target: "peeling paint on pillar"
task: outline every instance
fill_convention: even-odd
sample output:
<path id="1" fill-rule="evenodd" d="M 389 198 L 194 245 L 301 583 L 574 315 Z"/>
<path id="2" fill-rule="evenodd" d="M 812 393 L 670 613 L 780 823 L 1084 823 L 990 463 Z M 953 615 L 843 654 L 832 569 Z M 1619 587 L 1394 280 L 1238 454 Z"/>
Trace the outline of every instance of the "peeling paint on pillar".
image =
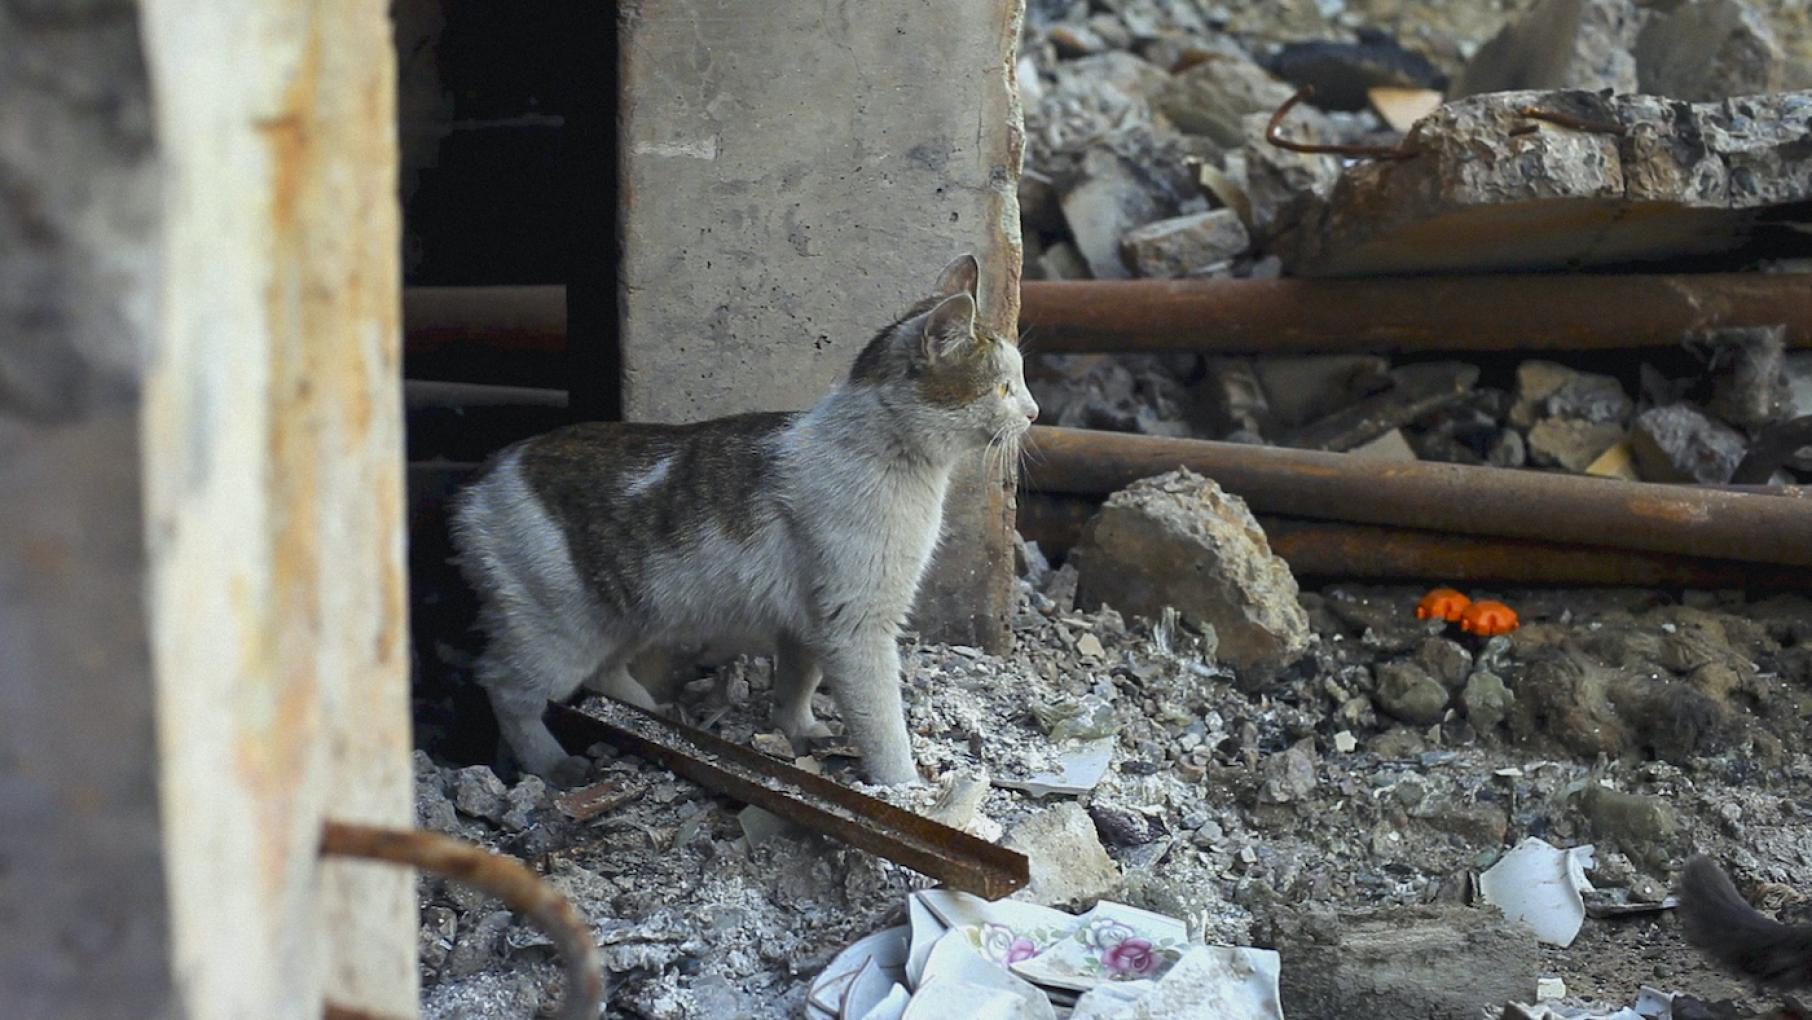
<path id="1" fill-rule="evenodd" d="M 998 332 L 1016 336 L 1021 255 L 1016 192 L 1023 140 L 1014 65 L 1024 0 L 931 0 L 910 4 L 645 0 L 621 3 L 621 192 L 623 257 L 620 293 L 625 413 L 634 420 L 685 421 L 745 411 L 802 409 L 844 376 L 862 344 L 926 291 L 940 268 L 961 251 L 975 252 L 983 264 L 982 314 Z M 1012 477 L 984 480 L 978 459 L 958 472 L 946 509 L 946 539 L 914 613 L 919 628 L 935 638 L 1000 648 L 1011 591 Z"/>

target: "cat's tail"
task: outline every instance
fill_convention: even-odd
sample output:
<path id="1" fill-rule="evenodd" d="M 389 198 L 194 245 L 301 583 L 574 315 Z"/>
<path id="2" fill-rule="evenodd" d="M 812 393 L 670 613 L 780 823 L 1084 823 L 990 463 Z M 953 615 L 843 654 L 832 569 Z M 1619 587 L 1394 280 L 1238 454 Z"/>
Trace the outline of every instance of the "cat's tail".
<path id="1" fill-rule="evenodd" d="M 1700 854 L 1687 861 L 1680 880 L 1680 912 L 1687 940 L 1723 966 L 1766 985 L 1781 988 L 1812 987 L 1812 925 L 1786 925 L 1763 915 L 1742 898 L 1727 875 L 1709 858 Z"/>

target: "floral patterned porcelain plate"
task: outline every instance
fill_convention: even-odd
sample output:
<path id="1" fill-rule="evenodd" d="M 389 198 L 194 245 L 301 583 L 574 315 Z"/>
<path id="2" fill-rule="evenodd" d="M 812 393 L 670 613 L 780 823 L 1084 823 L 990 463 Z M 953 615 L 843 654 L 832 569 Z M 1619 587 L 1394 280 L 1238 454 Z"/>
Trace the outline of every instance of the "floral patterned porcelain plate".
<path id="1" fill-rule="evenodd" d="M 1094 909 L 1079 917 L 1065 936 L 1032 954 L 1006 960 L 1010 969 L 1031 982 L 1052 987 L 1084 991 L 1104 983 L 1160 979 L 1181 956 L 1188 944 L 1187 928 L 1181 921 L 1126 905 L 1101 900 Z"/>

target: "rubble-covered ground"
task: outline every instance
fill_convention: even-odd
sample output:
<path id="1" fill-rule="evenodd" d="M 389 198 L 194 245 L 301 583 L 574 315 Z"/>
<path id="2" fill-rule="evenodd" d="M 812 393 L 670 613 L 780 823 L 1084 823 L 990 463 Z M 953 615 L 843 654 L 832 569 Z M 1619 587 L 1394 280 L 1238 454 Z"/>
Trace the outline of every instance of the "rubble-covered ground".
<path id="1" fill-rule="evenodd" d="M 1113 610 L 1077 611 L 1073 569 L 1043 570 L 1034 554 L 1012 625 L 1018 646 L 1004 658 L 967 648 L 909 643 L 904 658 L 914 753 L 933 783 L 883 795 L 992 837 L 1044 812 L 1085 810 L 1115 866 L 1102 874 L 1070 842 L 1029 851 L 1060 878 L 1045 896 L 1107 897 L 1184 918 L 1205 940 L 1280 948 L 1287 1016 L 1336 1018 L 1365 1005 L 1427 1017 L 1492 1015 L 1513 997 L 1533 1002 L 1537 976 L 1559 975 L 1572 996 L 1622 1005 L 1647 983 L 1755 1009 L 1766 1004 L 1684 945 L 1667 910 L 1590 921 L 1570 949 L 1543 948 L 1475 899 L 1474 877 L 1523 836 L 1598 847 L 1594 880 L 1607 903 L 1656 903 L 1690 851 L 1715 853 L 1764 908 L 1793 910 L 1812 889 L 1812 757 L 1806 753 L 1812 691 L 1812 600 L 1619 590 L 1497 592 L 1522 612 L 1521 630 L 1485 641 L 1413 617 L 1419 589 L 1340 587 L 1301 595 L 1313 635 L 1307 657 L 1268 682 L 1236 677 L 1187 624 L 1126 620 Z M 734 804 L 646 763 L 600 749 L 593 779 L 620 785 L 627 802 L 583 823 L 567 818 L 533 777 L 507 788 L 488 767 L 444 768 L 418 754 L 421 823 L 527 859 L 575 902 L 598 930 L 612 984 L 613 1017 L 801 1017 L 809 978 L 850 940 L 899 921 L 905 893 L 922 878 L 809 833 L 759 831 L 751 847 Z M 540 934 L 483 897 L 431 878 L 422 882 L 424 1000 L 429 1018 L 522 1017 L 558 997 L 558 965 Z M 978 804 L 934 803 L 957 777 L 1016 778 L 1050 763 L 1066 719 L 1069 731 L 1115 733 L 1112 766 L 1092 793 L 1042 799 L 994 786 Z M 768 749 L 785 747 L 766 727 L 767 664 L 756 660 L 725 668 L 722 735 Z M 854 762 L 832 747 L 800 762 L 854 784 Z M 693 712 L 717 708 L 718 684 L 702 680 L 691 688 Z"/>

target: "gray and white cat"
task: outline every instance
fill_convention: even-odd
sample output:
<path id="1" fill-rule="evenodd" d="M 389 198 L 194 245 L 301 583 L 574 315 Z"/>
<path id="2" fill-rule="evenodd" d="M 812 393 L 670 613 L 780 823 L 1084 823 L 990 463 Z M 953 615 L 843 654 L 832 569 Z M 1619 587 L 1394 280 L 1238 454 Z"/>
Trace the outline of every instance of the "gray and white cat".
<path id="1" fill-rule="evenodd" d="M 957 462 L 981 449 L 1013 450 L 1037 414 L 1015 343 L 976 323 L 978 262 L 967 254 L 945 267 L 931 296 L 884 329 L 860 352 L 847 379 L 804 413 L 748 413 L 689 425 L 588 423 L 568 427 L 507 447 L 456 500 L 451 522 L 463 569 L 479 595 L 488 644 L 476 667 L 509 745 L 528 771 L 563 780 L 580 762 L 572 762 L 541 721 L 547 700 L 567 698 L 581 685 L 647 708 L 669 692 L 650 692 L 630 674 L 638 657 L 701 649 L 777 652 L 772 722 L 796 743 L 829 734 L 813 713 L 812 694 L 824 678 L 873 782 L 893 785 L 917 779 L 902 708 L 897 638 L 938 538 L 947 483 Z"/>

